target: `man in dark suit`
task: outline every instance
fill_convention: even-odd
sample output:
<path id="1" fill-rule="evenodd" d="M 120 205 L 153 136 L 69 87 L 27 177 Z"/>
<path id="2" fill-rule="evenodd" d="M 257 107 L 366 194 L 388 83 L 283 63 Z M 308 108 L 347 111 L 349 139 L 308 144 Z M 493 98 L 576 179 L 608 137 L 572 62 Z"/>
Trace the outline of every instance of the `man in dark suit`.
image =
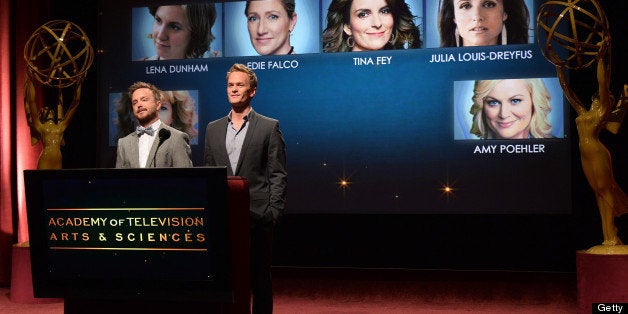
<path id="1" fill-rule="evenodd" d="M 143 82 L 137 82 L 129 87 L 133 113 L 139 124 L 136 131 L 118 140 L 116 168 L 141 168 L 164 167 L 192 167 L 191 154 L 191 149 L 189 145 L 189 136 L 185 133 L 166 125 L 159 120 L 162 94 L 160 90 L 152 84 Z"/>
<path id="2" fill-rule="evenodd" d="M 206 129 L 204 159 L 205 166 L 226 166 L 228 175 L 242 176 L 248 180 L 250 193 L 251 241 L 251 287 L 253 298 L 253 313 L 272 313 L 272 289 L 270 272 L 272 257 L 272 247 L 274 228 L 284 209 L 287 183 L 285 144 L 277 120 L 266 117 L 255 112 L 251 107 L 251 101 L 257 90 L 257 77 L 251 69 L 241 64 L 234 64 L 227 74 L 227 96 L 232 108 L 227 116 L 209 123 Z"/>

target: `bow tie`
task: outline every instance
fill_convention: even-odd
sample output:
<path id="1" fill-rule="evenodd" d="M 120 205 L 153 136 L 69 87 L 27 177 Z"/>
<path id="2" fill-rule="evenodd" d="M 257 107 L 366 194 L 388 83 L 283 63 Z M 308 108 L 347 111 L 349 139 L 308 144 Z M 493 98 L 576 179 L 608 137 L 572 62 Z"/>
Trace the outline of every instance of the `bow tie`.
<path id="1" fill-rule="evenodd" d="M 140 136 L 145 133 L 151 136 L 153 136 L 155 132 L 155 130 L 151 127 L 145 128 L 141 126 L 137 126 L 136 128 L 136 132 L 138 136 Z"/>

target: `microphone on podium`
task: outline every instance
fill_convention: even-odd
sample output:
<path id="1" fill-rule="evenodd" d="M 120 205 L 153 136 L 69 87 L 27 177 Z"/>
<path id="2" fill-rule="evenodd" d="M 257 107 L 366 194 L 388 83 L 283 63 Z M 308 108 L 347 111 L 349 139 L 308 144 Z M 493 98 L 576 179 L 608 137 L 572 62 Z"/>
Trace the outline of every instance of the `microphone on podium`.
<path id="1" fill-rule="evenodd" d="M 171 136 L 171 132 L 168 130 L 164 128 L 160 128 L 158 134 L 158 141 L 159 139 L 158 145 L 155 151 L 155 153 L 153 157 L 153 167 L 156 167 L 156 156 L 159 148 L 164 142 L 166 140 Z"/>
<path id="2" fill-rule="evenodd" d="M 158 145 L 160 145 L 171 136 L 171 132 L 169 130 L 162 128 L 161 128 L 158 133 L 159 141 Z"/>

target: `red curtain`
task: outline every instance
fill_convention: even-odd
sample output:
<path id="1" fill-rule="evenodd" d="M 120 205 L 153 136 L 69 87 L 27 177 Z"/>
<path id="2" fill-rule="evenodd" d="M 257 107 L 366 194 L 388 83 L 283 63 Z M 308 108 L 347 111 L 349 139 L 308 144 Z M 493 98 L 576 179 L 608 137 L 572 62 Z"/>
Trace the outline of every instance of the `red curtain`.
<path id="1" fill-rule="evenodd" d="M 0 0 L 0 124 L 5 127 L 0 127 L 0 222 L 0 285 L 5 285 L 9 283 L 10 279 L 10 266 L 11 262 L 10 255 L 13 238 L 12 197 L 12 175 L 13 171 L 12 150 L 12 138 L 13 128 L 6 126 L 11 126 L 11 74 L 10 61 L 11 57 L 10 16 L 10 0 Z"/>
<path id="2" fill-rule="evenodd" d="M 49 0 L 0 0 L 0 124 L 0 162 L 1 166 L 0 177 L 0 285 L 9 285 L 11 276 L 11 245 L 28 241 L 28 235 L 23 178 L 23 169 L 36 169 L 37 158 L 41 150 L 41 146 L 30 146 L 30 132 L 25 117 L 25 112 L 23 108 L 23 78 L 25 66 L 23 55 L 24 45 L 34 30 L 41 25 L 49 10 Z"/>

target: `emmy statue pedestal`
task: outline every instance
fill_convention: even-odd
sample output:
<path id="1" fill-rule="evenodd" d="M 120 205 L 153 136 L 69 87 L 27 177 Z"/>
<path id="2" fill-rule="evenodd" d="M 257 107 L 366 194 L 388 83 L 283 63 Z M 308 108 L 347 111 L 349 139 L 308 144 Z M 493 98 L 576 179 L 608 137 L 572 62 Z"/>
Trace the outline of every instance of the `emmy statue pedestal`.
<path id="1" fill-rule="evenodd" d="M 539 43 L 545 58 L 555 66 L 564 94 L 577 114 L 575 121 L 578 133 L 581 162 L 584 173 L 595 195 L 602 224 L 603 243 L 593 247 L 586 251 L 578 251 L 576 256 L 577 276 L 578 313 L 593 313 L 593 303 L 603 303 L 607 305 L 628 302 L 628 245 L 622 245 L 614 219 L 628 213 L 628 198 L 613 177 L 613 165 L 610 153 L 598 136 L 603 129 L 617 135 L 627 109 L 625 100 L 628 95 L 628 84 L 624 84 L 622 94 L 615 106 L 615 96 L 611 93 L 611 36 L 608 20 L 600 4 L 595 0 L 580 1 L 558 0 L 544 2 L 538 9 L 537 20 L 537 28 Z M 598 90 L 590 100 L 590 105 L 584 102 L 576 92 L 576 88 L 570 86 L 568 70 L 583 70 L 594 66 Z"/>
<path id="2" fill-rule="evenodd" d="M 12 269 L 10 295 L 11 302 L 20 303 L 30 303 L 35 304 L 64 302 L 62 298 L 35 298 L 33 289 L 30 253 L 30 247 L 24 243 L 21 244 L 14 244 L 12 248 Z"/>
<path id="3" fill-rule="evenodd" d="M 577 251 L 577 283 L 578 305 L 578 313 L 592 313 L 592 303 L 619 303 L 628 301 L 628 254 L 592 254 L 585 251 Z"/>

